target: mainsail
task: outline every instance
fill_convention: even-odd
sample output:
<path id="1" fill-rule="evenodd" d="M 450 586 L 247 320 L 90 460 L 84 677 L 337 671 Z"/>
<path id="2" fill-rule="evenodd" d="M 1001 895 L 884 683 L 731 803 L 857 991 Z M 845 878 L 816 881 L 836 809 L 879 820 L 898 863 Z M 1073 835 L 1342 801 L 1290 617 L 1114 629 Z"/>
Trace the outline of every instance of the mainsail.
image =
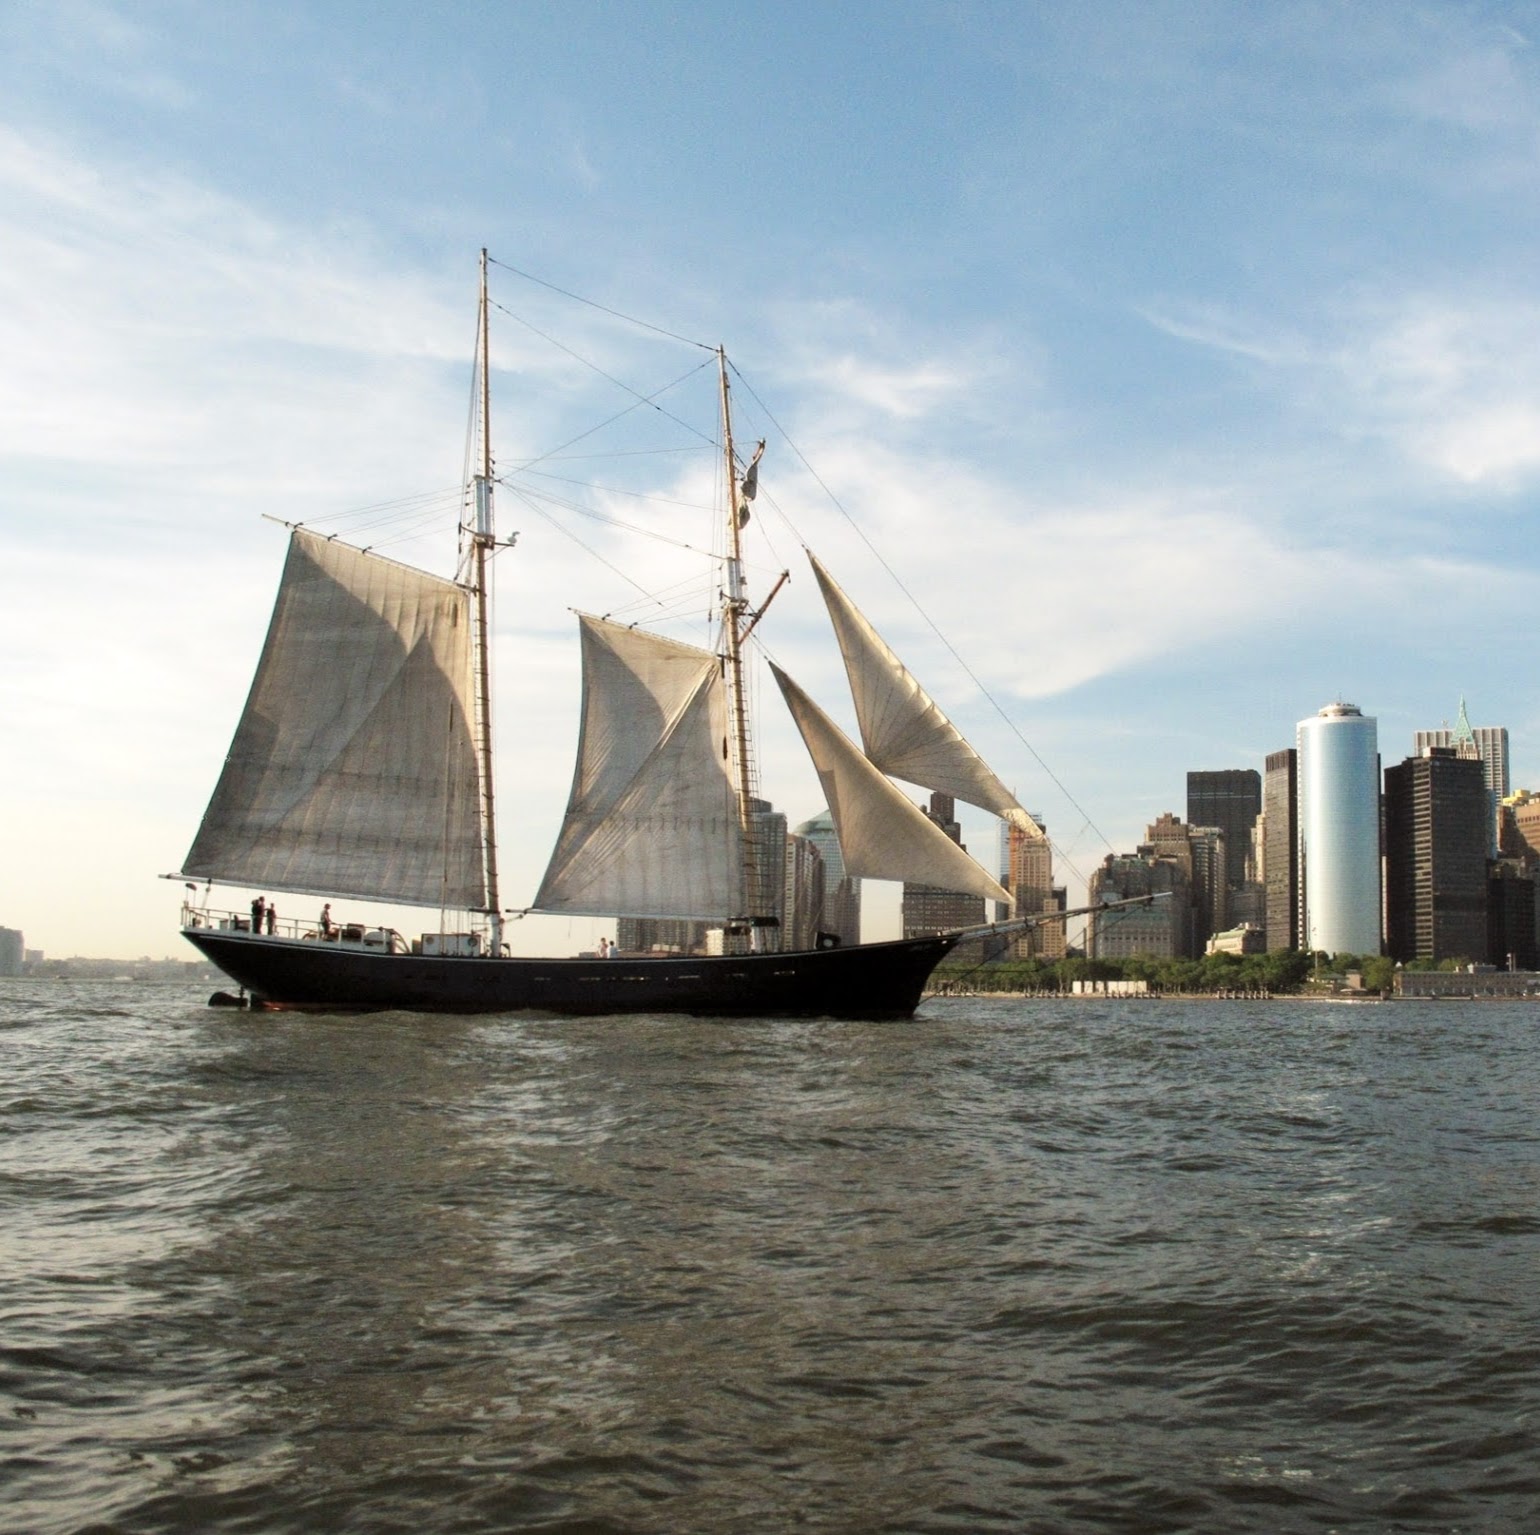
<path id="1" fill-rule="evenodd" d="M 866 756 L 880 771 L 980 807 L 1019 825 L 1029 837 L 1042 837 L 1041 830 L 809 551 L 808 556 L 826 603 L 844 659 Z"/>
<path id="2" fill-rule="evenodd" d="M 718 655 L 595 617 L 580 614 L 584 690 L 578 760 L 561 835 L 532 907 L 537 911 L 711 919 L 736 914 L 742 899 L 742 842 L 737 797 L 724 756 L 726 709 Z"/>
<path id="3" fill-rule="evenodd" d="M 182 870 L 183 875 L 262 888 L 414 904 L 481 907 L 486 900 L 478 775 L 472 737 L 472 673 L 468 593 L 452 582 L 312 534 L 294 530 L 261 660 L 218 784 Z"/>
<path id="4" fill-rule="evenodd" d="M 846 872 L 855 877 L 909 881 L 1008 903 L 1009 893 L 888 781 L 790 677 L 773 664 L 771 668 L 818 773 L 832 815 Z"/>

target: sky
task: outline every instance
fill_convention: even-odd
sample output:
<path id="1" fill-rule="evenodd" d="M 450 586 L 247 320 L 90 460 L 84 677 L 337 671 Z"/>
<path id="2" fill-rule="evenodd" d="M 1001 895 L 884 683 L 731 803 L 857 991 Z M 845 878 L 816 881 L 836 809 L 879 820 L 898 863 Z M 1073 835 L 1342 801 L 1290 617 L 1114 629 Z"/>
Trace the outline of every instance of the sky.
<path id="1" fill-rule="evenodd" d="M 739 373 L 740 437 L 769 437 L 750 559 L 757 583 L 791 569 L 770 652 L 848 724 L 798 540 L 805 538 L 1022 801 L 1045 818 L 1073 901 L 1104 854 L 1131 849 L 1162 810 L 1183 813 L 1188 770 L 1260 766 L 1306 716 L 1342 697 L 1376 718 L 1387 765 L 1467 703 L 1472 723 L 1509 728 L 1514 784 L 1540 787 L 1540 687 L 1524 650 L 1540 586 L 1534 511 L 1540 464 L 1540 4 L 913 3 L 227 4 L 3 2 L 0 39 L 0 918 L 49 955 L 191 956 L 177 934 L 181 865 L 224 757 L 269 617 L 288 522 L 374 528 L 360 509 L 392 504 L 397 557 L 451 564 L 471 373 L 478 250 L 492 253 L 494 427 L 501 465 L 549 451 L 623 399 L 596 369 L 643 389 L 680 377 L 721 341 Z M 691 520 L 710 466 L 687 455 L 646 462 L 647 510 L 620 497 L 616 466 L 573 465 L 617 522 L 503 495 L 496 652 L 504 904 L 531 899 L 564 805 L 577 722 L 572 607 L 606 613 L 672 581 L 661 509 Z M 795 824 L 822 805 L 782 726 L 766 726 L 759 754 L 766 792 Z M 586 948 L 604 923 L 530 918 L 530 950 Z M 671 341 L 524 279 L 523 273 L 687 340 Z M 964 838 L 993 864 L 993 825 L 964 817 Z M 874 891 L 872 937 L 895 905 Z"/>

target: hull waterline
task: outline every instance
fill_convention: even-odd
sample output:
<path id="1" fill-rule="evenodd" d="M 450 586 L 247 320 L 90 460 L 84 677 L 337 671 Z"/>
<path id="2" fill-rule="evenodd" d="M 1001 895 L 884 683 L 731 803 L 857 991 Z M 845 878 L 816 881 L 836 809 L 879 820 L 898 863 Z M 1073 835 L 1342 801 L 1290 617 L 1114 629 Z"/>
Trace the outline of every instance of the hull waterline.
<path id="1" fill-rule="evenodd" d="M 578 1016 L 667 1013 L 736 1017 L 906 1018 L 913 1014 L 932 971 L 958 941 L 959 933 L 829 949 L 735 956 L 575 958 L 429 957 L 190 927 L 183 935 L 260 1005 L 319 1010 L 397 1010 L 458 1013 L 530 1012 Z"/>

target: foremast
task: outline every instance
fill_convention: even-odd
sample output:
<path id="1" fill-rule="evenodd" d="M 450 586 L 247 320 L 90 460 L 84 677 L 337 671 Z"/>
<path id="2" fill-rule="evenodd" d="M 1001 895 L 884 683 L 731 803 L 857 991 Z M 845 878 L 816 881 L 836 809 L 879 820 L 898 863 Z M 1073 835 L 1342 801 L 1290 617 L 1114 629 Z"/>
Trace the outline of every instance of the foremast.
<path id="1" fill-rule="evenodd" d="M 480 446 L 479 458 L 473 480 L 472 523 L 461 530 L 468 538 L 468 547 L 463 550 L 462 576 L 473 596 L 472 636 L 476 711 L 475 742 L 478 771 L 487 914 L 489 918 L 491 954 L 502 953 L 502 920 L 497 863 L 492 735 L 488 558 L 495 547 L 490 409 L 488 253 L 485 247 L 480 251 L 477 386 Z"/>
<path id="2" fill-rule="evenodd" d="M 721 612 L 723 652 L 728 692 L 734 778 L 743 853 L 737 876 L 738 901 L 728 924 L 729 935 L 735 930 L 755 948 L 762 896 L 753 775 L 742 657 L 745 621 L 750 616 L 742 558 L 742 530 L 747 506 L 740 499 L 740 483 L 733 441 L 729 382 L 725 349 L 717 347 L 719 371 L 725 482 L 727 490 L 727 554 Z"/>

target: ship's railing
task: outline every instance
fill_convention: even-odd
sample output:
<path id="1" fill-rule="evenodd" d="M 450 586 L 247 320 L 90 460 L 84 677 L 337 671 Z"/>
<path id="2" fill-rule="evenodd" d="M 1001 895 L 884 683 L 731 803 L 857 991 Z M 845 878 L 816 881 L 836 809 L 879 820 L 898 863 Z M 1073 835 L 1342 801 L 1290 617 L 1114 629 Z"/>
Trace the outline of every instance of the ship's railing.
<path id="1" fill-rule="evenodd" d="M 318 923 L 279 918 L 269 921 L 265 914 L 258 928 L 254 912 L 220 911 L 184 903 L 182 910 L 183 928 L 246 934 L 261 938 L 322 942 L 392 953 L 409 953 L 409 945 L 395 929 L 354 922 L 334 922 L 329 932 L 322 929 Z"/>

